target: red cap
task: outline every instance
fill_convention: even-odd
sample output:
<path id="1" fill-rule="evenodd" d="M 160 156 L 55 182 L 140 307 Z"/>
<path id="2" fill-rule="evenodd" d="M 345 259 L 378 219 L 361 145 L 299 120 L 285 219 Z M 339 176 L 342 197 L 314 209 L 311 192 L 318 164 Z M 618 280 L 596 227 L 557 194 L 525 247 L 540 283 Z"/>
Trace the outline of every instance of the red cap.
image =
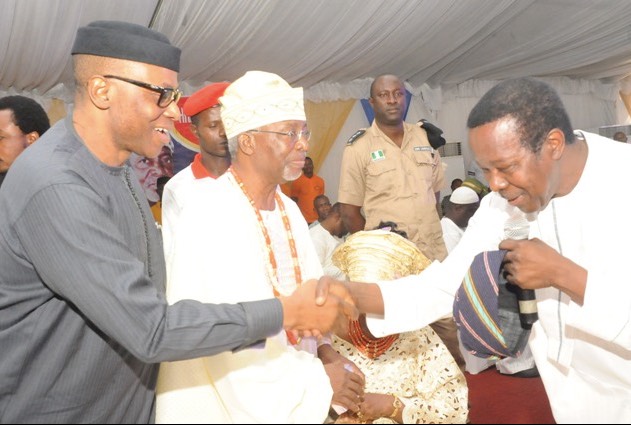
<path id="1" fill-rule="evenodd" d="M 183 111 L 187 116 L 191 117 L 202 111 L 210 108 L 219 104 L 219 98 L 223 96 L 225 89 L 231 84 L 228 82 L 220 82 L 218 83 L 214 83 L 204 87 L 192 94 L 186 101 L 183 107 Z"/>

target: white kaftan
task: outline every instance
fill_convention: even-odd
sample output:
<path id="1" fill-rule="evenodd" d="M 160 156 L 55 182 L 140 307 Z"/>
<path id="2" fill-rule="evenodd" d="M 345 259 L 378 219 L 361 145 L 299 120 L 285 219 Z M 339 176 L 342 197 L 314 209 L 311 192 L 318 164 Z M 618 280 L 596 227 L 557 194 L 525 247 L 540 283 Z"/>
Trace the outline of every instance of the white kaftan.
<path id="1" fill-rule="evenodd" d="M 162 423 L 321 423 L 326 419 L 332 396 L 331 384 L 321 362 L 312 353 L 298 350 L 289 344 L 284 331 L 258 345 L 236 352 L 227 352 L 209 357 L 162 364 L 159 377 L 156 421 Z M 189 297 L 203 302 L 231 303 L 272 298 L 274 293 L 267 275 L 268 254 L 255 212 L 229 172 L 215 180 L 203 179 L 197 181 L 197 196 L 188 198 L 177 223 L 170 260 L 167 264 L 167 297 L 170 304 Z M 322 269 L 310 239 L 307 224 L 295 203 L 281 193 L 297 248 L 303 280 L 322 276 Z M 286 240 L 278 205 L 273 212 L 261 211 L 269 231 L 276 254 L 281 283 L 280 294 L 289 295 L 296 287 L 295 282 L 285 277 L 293 275 L 293 267 Z"/>
<path id="2" fill-rule="evenodd" d="M 554 288 L 536 289 L 539 319 L 532 329 L 530 345 L 557 423 L 631 423 L 631 262 L 629 258 L 631 243 L 631 228 L 628 217 L 631 206 L 631 199 L 618 184 L 625 179 L 631 162 L 631 145 L 621 143 L 593 134 L 583 132 L 589 151 L 585 168 L 577 185 L 568 195 L 554 199 L 540 213 L 530 216 L 530 238 L 538 238 L 587 270 L 588 276 L 583 306 L 577 305 L 565 294 Z M 435 262 L 419 275 L 405 277 L 394 284 L 382 282 L 380 286 L 384 300 L 385 318 L 369 318 L 370 331 L 377 336 L 418 328 L 452 312 L 453 298 L 474 256 L 481 251 L 497 249 L 499 243 L 504 237 L 504 222 L 515 209 L 495 192 L 483 198 L 464 235 L 452 253 L 441 263 Z"/>

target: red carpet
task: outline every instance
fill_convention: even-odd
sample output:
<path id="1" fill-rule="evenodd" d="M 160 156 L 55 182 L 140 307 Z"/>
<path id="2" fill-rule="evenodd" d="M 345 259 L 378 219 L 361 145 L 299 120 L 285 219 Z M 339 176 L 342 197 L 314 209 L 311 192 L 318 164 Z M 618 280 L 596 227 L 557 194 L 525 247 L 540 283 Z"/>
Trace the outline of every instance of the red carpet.
<path id="1" fill-rule="evenodd" d="M 492 367 L 476 375 L 465 373 L 469 389 L 470 420 L 471 424 L 555 424 L 550 408 L 547 396 L 540 378 L 520 378 L 500 374 L 495 368 Z"/>

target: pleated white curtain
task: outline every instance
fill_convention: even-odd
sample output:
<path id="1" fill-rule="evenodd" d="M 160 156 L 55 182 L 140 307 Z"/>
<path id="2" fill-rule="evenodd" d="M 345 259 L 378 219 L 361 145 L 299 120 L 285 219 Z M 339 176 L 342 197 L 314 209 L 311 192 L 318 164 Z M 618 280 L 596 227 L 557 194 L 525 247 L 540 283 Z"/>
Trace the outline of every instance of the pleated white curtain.
<path id="1" fill-rule="evenodd" d="M 234 80 L 249 70 L 259 69 L 277 73 L 294 85 L 303 86 L 308 99 L 314 102 L 364 98 L 373 77 L 382 73 L 395 73 L 407 82 L 408 90 L 425 101 L 429 110 L 437 111 L 441 108 L 443 92 L 468 81 L 486 81 L 526 75 L 549 77 L 562 76 L 589 80 L 610 78 L 613 83 L 631 72 L 631 49 L 629 39 L 631 16 L 631 2 L 622 0 L 238 0 L 0 0 L 0 91 L 24 92 L 67 100 L 72 81 L 69 53 L 77 27 L 97 19 L 118 19 L 151 26 L 167 35 L 173 43 L 183 48 L 180 76 L 186 95 L 209 82 Z"/>
<path id="2" fill-rule="evenodd" d="M 427 117 L 442 128 L 448 141 L 466 142 L 466 118 L 473 104 L 496 80 L 527 75 L 540 77 L 549 81 L 560 91 L 576 127 L 592 131 L 600 126 L 628 123 L 628 116 L 618 92 L 631 92 L 624 77 L 631 74 L 631 1 L 619 0 L 132 0 L 0 0 L 0 95 L 25 93 L 48 107 L 53 97 L 71 104 L 73 84 L 70 65 L 70 51 L 77 28 L 97 19 L 124 20 L 151 27 L 166 34 L 174 44 L 182 47 L 181 86 L 187 95 L 209 82 L 234 80 L 249 70 L 257 69 L 278 73 L 293 85 L 305 87 L 305 97 L 314 102 L 366 98 L 372 78 L 383 73 L 394 73 L 402 78 L 413 95 L 408 121 Z M 367 125 L 360 106 L 354 109 L 335 143 L 342 144 L 357 128 Z"/>

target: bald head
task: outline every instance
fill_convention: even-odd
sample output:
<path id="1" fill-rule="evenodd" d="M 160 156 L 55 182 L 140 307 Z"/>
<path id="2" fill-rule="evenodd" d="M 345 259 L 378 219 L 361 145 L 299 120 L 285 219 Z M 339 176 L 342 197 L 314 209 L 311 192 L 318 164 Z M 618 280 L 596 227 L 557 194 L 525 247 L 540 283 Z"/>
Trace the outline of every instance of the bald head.
<path id="1" fill-rule="evenodd" d="M 618 142 L 626 143 L 627 141 L 627 137 L 625 133 L 621 131 L 617 131 L 613 136 L 613 140 L 620 141 Z"/>
<path id="2" fill-rule="evenodd" d="M 395 83 L 404 88 L 404 84 L 398 76 L 391 74 L 384 74 L 375 78 L 371 84 L 370 89 L 370 97 L 372 98 L 376 95 L 375 91 L 376 87 L 380 86 L 384 82 L 388 82 Z"/>

